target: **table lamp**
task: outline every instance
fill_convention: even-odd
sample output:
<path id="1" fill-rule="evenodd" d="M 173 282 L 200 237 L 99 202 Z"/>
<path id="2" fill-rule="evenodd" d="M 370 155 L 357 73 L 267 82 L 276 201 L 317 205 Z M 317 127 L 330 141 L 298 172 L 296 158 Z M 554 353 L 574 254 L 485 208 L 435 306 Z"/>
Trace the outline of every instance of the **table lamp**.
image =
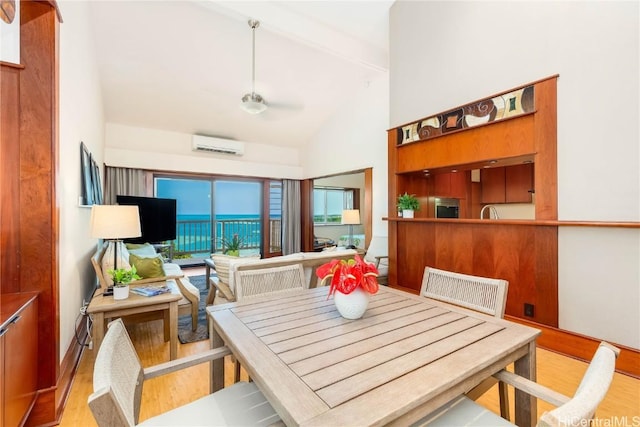
<path id="1" fill-rule="evenodd" d="M 351 209 L 349 210 L 342 210 L 342 217 L 341 224 L 345 225 L 349 225 L 349 237 L 347 249 L 355 249 L 355 246 L 353 244 L 353 224 L 360 224 L 360 218 L 359 209 Z"/>
<path id="2" fill-rule="evenodd" d="M 91 215 L 91 237 L 103 239 L 108 241 L 113 245 L 114 259 L 114 269 L 118 268 L 117 262 L 118 258 L 118 247 L 123 238 L 141 237 L 141 230 L 138 206 L 128 205 L 93 205 Z"/>

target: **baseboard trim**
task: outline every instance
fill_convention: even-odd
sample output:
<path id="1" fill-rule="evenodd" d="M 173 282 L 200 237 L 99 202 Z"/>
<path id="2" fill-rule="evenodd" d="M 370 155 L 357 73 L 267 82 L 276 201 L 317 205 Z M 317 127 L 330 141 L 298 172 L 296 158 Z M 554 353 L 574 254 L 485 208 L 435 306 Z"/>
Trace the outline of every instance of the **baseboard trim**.
<path id="1" fill-rule="evenodd" d="M 56 386 L 48 389 L 38 391 L 35 404 L 26 424 L 28 426 L 55 426 L 60 424 L 65 406 L 70 393 L 74 378 L 83 352 L 86 347 L 74 338 L 71 343 L 60 366 L 59 374 L 57 380 Z M 86 322 L 83 321 L 77 328 L 76 335 L 82 343 L 86 342 L 88 336 Z"/>
<path id="2" fill-rule="evenodd" d="M 506 315 L 505 319 L 530 326 L 534 328 L 540 329 L 542 333 L 536 342 L 539 347 L 587 362 L 591 360 L 599 344 L 603 340 L 552 327 L 512 316 Z M 616 371 L 635 378 L 640 379 L 640 350 L 615 343 L 609 342 L 622 350 L 616 362 Z"/>

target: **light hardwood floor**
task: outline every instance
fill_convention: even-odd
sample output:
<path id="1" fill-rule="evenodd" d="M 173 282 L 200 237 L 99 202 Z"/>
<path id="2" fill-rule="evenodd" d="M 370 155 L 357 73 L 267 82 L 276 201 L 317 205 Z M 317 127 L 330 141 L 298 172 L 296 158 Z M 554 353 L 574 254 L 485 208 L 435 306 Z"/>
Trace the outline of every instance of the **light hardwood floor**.
<path id="1" fill-rule="evenodd" d="M 140 417 L 141 421 L 194 400 L 208 393 L 208 364 L 203 364 L 145 382 Z M 620 374 L 616 374 L 607 396 L 600 406 L 596 416 L 601 422 L 594 423 L 592 427 L 605 426 L 640 426 L 640 380 Z M 538 382 L 571 397 L 586 369 L 587 364 L 543 349 L 537 349 L 537 366 Z M 95 422 L 87 404 L 87 399 L 92 391 L 92 374 L 95 351 L 87 350 L 83 353 L 60 426 L 96 426 Z M 127 325 L 128 330 L 144 366 L 149 366 L 169 360 L 169 344 L 163 341 L 162 321 Z M 184 345 L 179 343 L 178 353 L 179 357 L 197 353 L 208 349 L 208 340 Z M 499 414 L 497 386 L 480 398 L 478 402 Z M 538 406 L 539 415 L 553 407 L 541 401 Z M 227 376 L 224 384 L 230 384 L 232 380 Z M 511 397 L 510 402 L 513 407 L 513 393 L 510 389 Z M 244 371 L 241 379 L 247 379 Z"/>

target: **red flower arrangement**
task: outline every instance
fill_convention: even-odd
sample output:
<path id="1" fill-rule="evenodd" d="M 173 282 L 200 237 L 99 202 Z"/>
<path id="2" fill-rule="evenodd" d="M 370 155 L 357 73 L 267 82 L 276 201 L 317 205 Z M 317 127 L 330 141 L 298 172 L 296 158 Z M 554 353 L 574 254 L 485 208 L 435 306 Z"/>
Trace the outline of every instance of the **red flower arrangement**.
<path id="1" fill-rule="evenodd" d="M 378 291 L 379 287 L 377 279 L 378 271 L 374 264 L 365 262 L 356 254 L 355 259 L 343 260 L 333 260 L 319 267 L 316 273 L 319 278 L 323 280 L 331 276 L 329 295 L 332 295 L 336 291 L 346 294 L 353 292 L 357 287 L 361 287 L 365 291 L 374 294 Z"/>

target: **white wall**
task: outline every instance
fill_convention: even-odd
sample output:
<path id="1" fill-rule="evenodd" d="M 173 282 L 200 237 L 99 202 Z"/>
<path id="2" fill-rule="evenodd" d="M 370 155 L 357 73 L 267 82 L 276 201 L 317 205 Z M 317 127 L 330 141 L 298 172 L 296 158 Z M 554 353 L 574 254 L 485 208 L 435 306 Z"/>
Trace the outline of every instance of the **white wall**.
<path id="1" fill-rule="evenodd" d="M 364 86 L 358 96 L 351 102 L 345 104 L 324 124 L 321 129 L 307 145 L 301 154 L 305 177 L 312 178 L 331 175 L 371 167 L 373 172 L 372 185 L 373 220 L 372 225 L 373 235 L 388 236 L 387 223 L 381 219 L 388 216 L 387 207 L 388 182 L 387 177 L 387 153 L 388 103 L 389 97 L 388 76 L 384 76 Z"/>
<path id="2" fill-rule="evenodd" d="M 297 149 L 247 142 L 245 144 L 245 154 L 241 156 L 197 151 L 192 151 L 191 135 L 187 134 L 162 130 L 142 128 L 112 123 L 107 123 L 106 128 L 105 153 L 105 163 L 110 166 L 138 168 L 154 170 L 232 175 L 271 178 L 301 179 L 303 174 Z"/>
<path id="3" fill-rule="evenodd" d="M 639 2 L 418 2 L 398 1 L 392 6 L 390 21 L 390 126 L 395 126 L 507 90 L 558 73 L 558 203 L 560 220 L 609 221 L 640 221 L 639 90 Z M 640 277 L 637 250 L 640 245 L 640 233 L 632 229 L 564 228 L 559 231 L 559 327 L 636 348 L 640 348 L 640 323 L 638 319 Z M 585 273 L 597 269 L 608 273 L 605 285 L 598 275 Z M 599 314 L 594 316 L 594 304 L 598 301 Z M 618 316 L 601 316 L 605 312 L 618 313 Z M 598 294 L 607 285 L 610 291 Z"/>
<path id="4" fill-rule="evenodd" d="M 60 26 L 59 130 L 59 170 L 57 186 L 59 205 L 60 234 L 59 239 L 59 268 L 60 358 L 61 362 L 74 337 L 75 324 L 83 299 L 89 300 L 96 278 L 89 260 L 96 248 L 97 240 L 89 238 L 89 224 L 91 209 L 78 206 L 81 190 L 80 144 L 82 140 L 102 167 L 104 128 L 101 93 L 88 20 L 88 2 L 58 2 L 64 21 Z"/>

